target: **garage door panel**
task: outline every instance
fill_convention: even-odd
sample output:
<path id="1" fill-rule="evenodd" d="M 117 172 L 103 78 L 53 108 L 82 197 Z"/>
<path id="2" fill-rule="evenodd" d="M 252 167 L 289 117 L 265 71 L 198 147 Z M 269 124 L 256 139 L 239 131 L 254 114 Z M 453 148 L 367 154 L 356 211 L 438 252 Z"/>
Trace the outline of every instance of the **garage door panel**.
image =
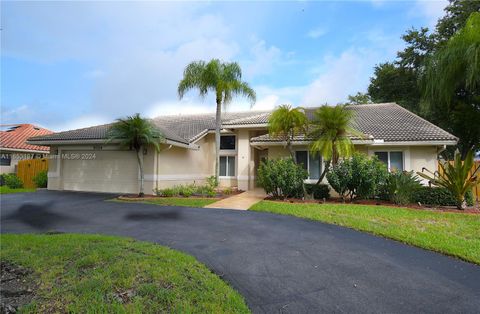
<path id="1" fill-rule="evenodd" d="M 138 192 L 138 167 L 135 153 L 131 151 L 83 151 L 80 153 L 95 153 L 95 159 L 64 159 L 62 168 L 63 190 L 86 191 L 122 193 L 134 193 Z M 68 155 L 79 153 L 78 151 L 67 151 L 62 153 Z"/>

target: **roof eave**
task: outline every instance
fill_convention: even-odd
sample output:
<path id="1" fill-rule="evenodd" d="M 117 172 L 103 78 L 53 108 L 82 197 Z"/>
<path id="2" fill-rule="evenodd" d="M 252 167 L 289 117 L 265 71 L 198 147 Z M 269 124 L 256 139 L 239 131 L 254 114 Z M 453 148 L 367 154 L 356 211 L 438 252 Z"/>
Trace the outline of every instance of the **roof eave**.
<path id="1" fill-rule="evenodd" d="M 81 140 L 40 140 L 30 141 L 32 140 L 27 141 L 27 144 L 36 145 L 50 146 L 61 145 L 67 145 L 104 144 L 117 144 L 121 141 L 117 140 L 112 140 L 107 142 L 105 139 L 83 139 Z M 163 142 L 166 144 L 179 147 L 191 149 L 199 149 L 198 145 L 186 143 L 179 142 L 174 140 L 167 139 Z"/>

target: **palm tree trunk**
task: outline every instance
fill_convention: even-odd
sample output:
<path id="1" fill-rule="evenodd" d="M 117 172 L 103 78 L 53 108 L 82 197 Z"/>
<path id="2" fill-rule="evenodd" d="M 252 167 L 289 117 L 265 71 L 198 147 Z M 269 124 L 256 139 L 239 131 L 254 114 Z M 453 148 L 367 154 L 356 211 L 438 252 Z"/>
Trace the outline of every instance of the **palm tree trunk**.
<path id="1" fill-rule="evenodd" d="M 220 158 L 220 140 L 221 118 L 221 105 L 222 100 L 221 98 L 221 94 L 219 95 L 217 91 L 216 104 L 216 115 L 215 136 L 215 175 L 217 183 L 219 182 L 219 178 Z"/>
<path id="2" fill-rule="evenodd" d="M 323 180 L 325 176 L 329 170 L 331 162 L 331 160 L 328 160 L 326 161 L 324 166 L 325 166 L 323 171 L 318 181 L 317 180 L 317 185 L 321 183 Z"/>
<path id="3" fill-rule="evenodd" d="M 144 195 L 144 169 L 143 150 L 143 146 L 142 146 L 136 151 L 137 155 L 137 159 L 139 167 L 140 173 L 140 182 L 139 197 L 143 197 Z"/>

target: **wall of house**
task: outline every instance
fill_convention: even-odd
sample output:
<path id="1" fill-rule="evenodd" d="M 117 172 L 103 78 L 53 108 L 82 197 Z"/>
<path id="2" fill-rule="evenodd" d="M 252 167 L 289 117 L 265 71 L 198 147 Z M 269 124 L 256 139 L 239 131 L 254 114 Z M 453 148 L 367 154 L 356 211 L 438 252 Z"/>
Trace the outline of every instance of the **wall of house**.
<path id="1" fill-rule="evenodd" d="M 206 184 L 206 178 L 210 176 L 214 173 L 215 159 L 215 147 L 213 134 L 208 134 L 197 142 L 200 147 L 198 150 L 189 149 L 166 145 L 162 145 L 161 150 L 157 155 L 156 168 L 151 171 L 152 178 L 156 172 L 155 180 L 156 188 L 161 189 L 181 184 L 192 184 L 190 183 L 202 184 Z"/>

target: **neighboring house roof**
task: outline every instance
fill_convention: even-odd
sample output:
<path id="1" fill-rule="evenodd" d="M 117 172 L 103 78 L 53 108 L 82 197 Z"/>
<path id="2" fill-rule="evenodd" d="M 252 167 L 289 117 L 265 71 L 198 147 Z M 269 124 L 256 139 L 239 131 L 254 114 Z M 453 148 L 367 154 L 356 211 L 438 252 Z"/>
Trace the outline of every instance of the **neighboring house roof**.
<path id="1" fill-rule="evenodd" d="M 0 125 L 3 128 L 7 127 L 6 131 L 0 131 L 0 149 L 8 150 L 33 151 L 41 151 L 48 152 L 50 147 L 46 146 L 42 146 L 27 144 L 27 139 L 33 136 L 42 136 L 54 133 L 49 130 L 30 124 L 17 124 L 13 125 Z"/>
<path id="2" fill-rule="evenodd" d="M 394 103 L 357 105 L 346 106 L 350 110 L 355 110 L 354 128 L 367 135 L 370 140 L 381 140 L 385 142 L 442 141 L 458 141 L 456 137 Z M 168 116 L 157 117 L 152 120 L 160 129 L 168 140 L 189 145 L 208 132 L 215 129 L 215 113 L 204 114 Z M 56 143 L 54 141 L 77 141 L 94 139 L 99 140 L 105 139 L 109 124 L 87 128 L 57 133 L 50 135 L 32 138 L 28 142 Z M 222 128 L 245 127 L 267 127 L 270 111 L 248 111 L 250 112 L 222 113 Z M 267 134 L 250 139 L 252 143 L 275 142 L 280 140 L 270 138 Z M 316 108 L 305 108 L 307 116 L 311 119 Z M 309 140 L 301 136 L 296 140 L 301 141 Z"/>

